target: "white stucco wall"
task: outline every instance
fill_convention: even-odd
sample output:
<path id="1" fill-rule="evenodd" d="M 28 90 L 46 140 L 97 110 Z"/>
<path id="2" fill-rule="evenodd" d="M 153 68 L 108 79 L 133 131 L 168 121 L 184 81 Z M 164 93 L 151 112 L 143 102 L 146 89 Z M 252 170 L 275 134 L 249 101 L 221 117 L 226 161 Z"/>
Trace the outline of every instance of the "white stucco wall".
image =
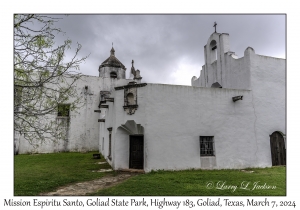
<path id="1" fill-rule="evenodd" d="M 179 170 L 193 168 L 231 168 L 262 167 L 271 165 L 269 138 L 269 134 L 276 130 L 285 130 L 285 121 L 282 121 L 285 115 L 285 111 L 284 107 L 279 107 L 269 104 L 269 110 L 275 112 L 280 116 L 277 120 L 266 114 L 259 116 L 264 111 L 255 100 L 265 101 L 265 98 L 253 97 L 252 91 L 246 90 L 237 90 L 193 87 L 170 85 L 148 84 L 147 86 L 138 88 L 138 110 L 132 115 L 128 115 L 123 109 L 123 90 L 115 91 L 115 116 L 114 134 L 115 132 L 113 163 L 114 169 L 129 168 L 129 137 L 127 133 L 117 127 L 129 120 L 134 120 L 137 124 L 141 124 L 145 128 L 144 139 L 144 167 L 145 171 L 161 169 Z M 215 161 L 213 157 L 200 158 L 200 153 L 199 136 L 214 136 L 216 154 Z M 243 95 L 243 100 L 235 102 L 232 101 L 232 96 Z M 215 164 L 205 164 L 209 158 L 210 162 Z"/>
<path id="2" fill-rule="evenodd" d="M 250 117 L 255 119 L 249 123 L 253 125 L 253 132 L 256 146 L 255 153 L 252 157 L 253 161 L 250 165 L 257 167 L 271 166 L 271 160 L 269 136 L 275 131 L 280 131 L 286 134 L 286 64 L 285 59 L 282 59 L 265 56 L 257 55 L 251 47 L 248 47 L 244 53 L 244 57 L 239 59 L 233 58 L 229 53 L 225 53 L 224 59 L 225 67 L 222 84 L 223 87 L 242 89 L 246 89 L 250 90 L 252 100 L 251 105 L 254 112 L 250 115 L 246 115 L 245 118 Z M 200 78 L 192 80 L 192 86 L 204 86 L 202 82 L 205 84 L 205 74 L 204 69 L 208 67 L 204 65 Z M 232 164 L 232 161 L 229 161 L 224 156 L 224 165 Z M 239 151 L 224 150 L 227 152 L 238 155 Z M 240 128 L 246 129 L 246 125 L 240 124 Z M 217 165 L 221 163 L 217 156 Z M 248 166 L 242 163 L 245 161 L 241 159 L 241 165 Z M 249 143 L 249 141 L 245 142 L 241 141 L 241 144 L 245 143 Z M 236 163 L 236 167 L 240 164 Z M 229 129 L 235 129 L 233 127 Z"/>
<path id="3" fill-rule="evenodd" d="M 275 131 L 279 131 L 286 134 L 286 66 L 285 59 L 275 58 L 266 56 L 256 55 L 253 49 L 247 49 L 249 54 L 251 63 L 251 88 L 252 90 L 254 107 L 256 108 L 256 124 L 262 126 L 257 126 L 256 132 L 258 144 L 258 147 L 265 149 L 259 150 L 257 154 L 261 156 L 266 156 L 271 158 L 270 154 L 262 152 L 270 148 L 270 143 L 262 140 L 268 137 Z"/>
<path id="4" fill-rule="evenodd" d="M 101 113 L 94 112 L 94 110 L 99 110 L 98 106 L 100 101 L 100 91 L 111 91 L 116 84 L 117 83 L 124 84 L 128 84 L 127 79 L 122 83 L 122 79 L 105 78 L 92 76 L 81 76 L 83 77 L 74 84 L 74 85 L 81 98 L 82 103 L 83 102 L 82 106 L 78 109 L 74 111 L 70 111 L 70 120 L 68 136 L 68 141 L 66 142 L 58 138 L 55 142 L 51 141 L 41 142 L 33 141 L 39 145 L 36 149 L 27 141 L 21 137 L 20 139 L 17 139 L 17 143 L 19 151 L 19 154 L 28 153 L 47 153 L 65 151 L 85 151 L 98 150 L 100 141 L 100 126 L 98 121 L 101 117 L 101 115 L 105 114 L 106 109 L 100 110 L 103 112 Z M 57 116 L 57 112 L 52 114 L 52 119 L 56 120 Z M 88 86 L 88 90 L 85 95 L 85 86 Z M 70 99 L 69 102 L 70 102 L 74 99 Z"/>

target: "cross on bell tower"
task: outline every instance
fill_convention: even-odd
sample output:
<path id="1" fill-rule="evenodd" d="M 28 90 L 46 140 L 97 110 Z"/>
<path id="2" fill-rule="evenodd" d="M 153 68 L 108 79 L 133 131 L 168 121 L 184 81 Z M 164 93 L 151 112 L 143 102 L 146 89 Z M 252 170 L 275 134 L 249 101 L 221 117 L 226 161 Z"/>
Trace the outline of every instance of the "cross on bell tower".
<path id="1" fill-rule="evenodd" d="M 218 23 L 214 22 L 214 26 L 212 27 L 215 27 L 215 34 L 216 32 L 216 28 L 217 24 Z"/>

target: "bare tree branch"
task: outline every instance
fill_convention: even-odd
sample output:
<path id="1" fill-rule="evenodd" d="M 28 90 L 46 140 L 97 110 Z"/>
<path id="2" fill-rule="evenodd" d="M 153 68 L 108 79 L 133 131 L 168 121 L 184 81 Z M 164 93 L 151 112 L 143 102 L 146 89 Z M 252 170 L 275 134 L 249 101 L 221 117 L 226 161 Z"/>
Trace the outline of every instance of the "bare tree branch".
<path id="1" fill-rule="evenodd" d="M 56 118 L 59 105 L 69 103 L 71 112 L 81 106 L 81 99 L 74 87 L 75 82 L 81 78 L 80 69 L 80 64 L 86 60 L 87 56 L 82 58 L 78 58 L 78 54 L 81 49 L 81 45 L 78 42 L 74 54 L 66 63 L 65 58 L 66 52 L 71 48 L 72 40 L 66 40 L 61 46 L 55 46 L 55 34 L 63 33 L 60 29 L 55 27 L 54 23 L 61 19 L 44 15 L 26 14 L 16 14 L 14 17 L 14 108 L 14 127 L 15 133 L 17 133 L 36 146 L 36 142 L 43 142 L 47 140 L 57 141 L 60 138 L 64 138 L 65 129 L 61 129 L 61 122 Z"/>

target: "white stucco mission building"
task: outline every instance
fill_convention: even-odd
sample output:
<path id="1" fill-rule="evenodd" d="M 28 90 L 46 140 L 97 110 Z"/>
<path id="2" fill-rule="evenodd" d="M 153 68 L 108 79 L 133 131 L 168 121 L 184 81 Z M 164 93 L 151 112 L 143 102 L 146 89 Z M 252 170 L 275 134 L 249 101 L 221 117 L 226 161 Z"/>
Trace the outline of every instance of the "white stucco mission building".
<path id="1" fill-rule="evenodd" d="M 67 129 L 67 138 L 53 142 L 45 143 L 35 148 L 21 138 L 15 139 L 19 154 L 34 152 L 44 153 L 66 151 L 85 151 L 98 150 L 115 170 L 130 169 L 141 169 L 146 172 L 162 169 L 167 170 L 200 169 L 216 169 L 256 167 L 266 167 L 286 164 L 286 63 L 285 59 L 270 57 L 256 54 L 253 48 L 249 47 L 244 51 L 244 56 L 239 58 L 230 50 L 229 39 L 229 34 L 214 32 L 209 38 L 204 47 L 205 62 L 198 78 L 194 76 L 191 80 L 191 86 L 186 86 L 142 83 L 141 71 L 135 69 L 133 61 L 131 69 L 131 77 L 126 80 L 126 67 L 117 59 L 114 48 L 110 50 L 110 55 L 99 67 L 99 77 L 86 76 L 75 84 L 85 101 L 85 105 L 76 112 L 70 111 L 67 116 L 69 123 Z"/>

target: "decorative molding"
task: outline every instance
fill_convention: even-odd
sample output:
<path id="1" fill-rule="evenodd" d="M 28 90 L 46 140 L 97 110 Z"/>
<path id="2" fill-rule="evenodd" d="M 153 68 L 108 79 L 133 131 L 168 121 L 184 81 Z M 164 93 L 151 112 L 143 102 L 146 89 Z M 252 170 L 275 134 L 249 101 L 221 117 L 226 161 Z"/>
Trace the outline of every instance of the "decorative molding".
<path id="1" fill-rule="evenodd" d="M 141 84 L 136 84 L 123 86 L 115 87 L 115 90 L 121 90 L 130 88 L 134 88 L 143 87 L 147 85 L 147 83 L 139 83 Z"/>
<path id="2" fill-rule="evenodd" d="M 110 98 L 109 97 L 111 93 L 110 91 L 100 91 L 100 102 L 98 107 L 100 108 L 101 104 L 105 104 L 106 102 L 106 98 Z"/>
<path id="3" fill-rule="evenodd" d="M 114 102 L 114 98 L 107 98 L 106 97 L 105 102 Z"/>
<path id="4" fill-rule="evenodd" d="M 100 91 L 100 95 L 104 95 L 111 94 L 111 92 L 109 91 Z"/>
<path id="5" fill-rule="evenodd" d="M 112 127 L 108 127 L 110 128 L 107 128 L 108 131 L 112 131 Z"/>
<path id="6" fill-rule="evenodd" d="M 100 108 L 109 108 L 109 105 L 100 105 L 99 109 Z"/>
<path id="7" fill-rule="evenodd" d="M 138 105 L 126 105 L 128 106 L 123 106 L 125 112 L 126 110 L 127 114 L 131 115 L 134 114 L 138 107 Z"/>
<path id="8" fill-rule="evenodd" d="M 117 128 L 121 128 L 125 131 L 130 135 L 143 135 L 144 133 L 144 127 L 139 124 L 135 124 L 137 123 L 133 120 L 129 120 L 124 124 L 120 124 L 122 125 Z"/>

